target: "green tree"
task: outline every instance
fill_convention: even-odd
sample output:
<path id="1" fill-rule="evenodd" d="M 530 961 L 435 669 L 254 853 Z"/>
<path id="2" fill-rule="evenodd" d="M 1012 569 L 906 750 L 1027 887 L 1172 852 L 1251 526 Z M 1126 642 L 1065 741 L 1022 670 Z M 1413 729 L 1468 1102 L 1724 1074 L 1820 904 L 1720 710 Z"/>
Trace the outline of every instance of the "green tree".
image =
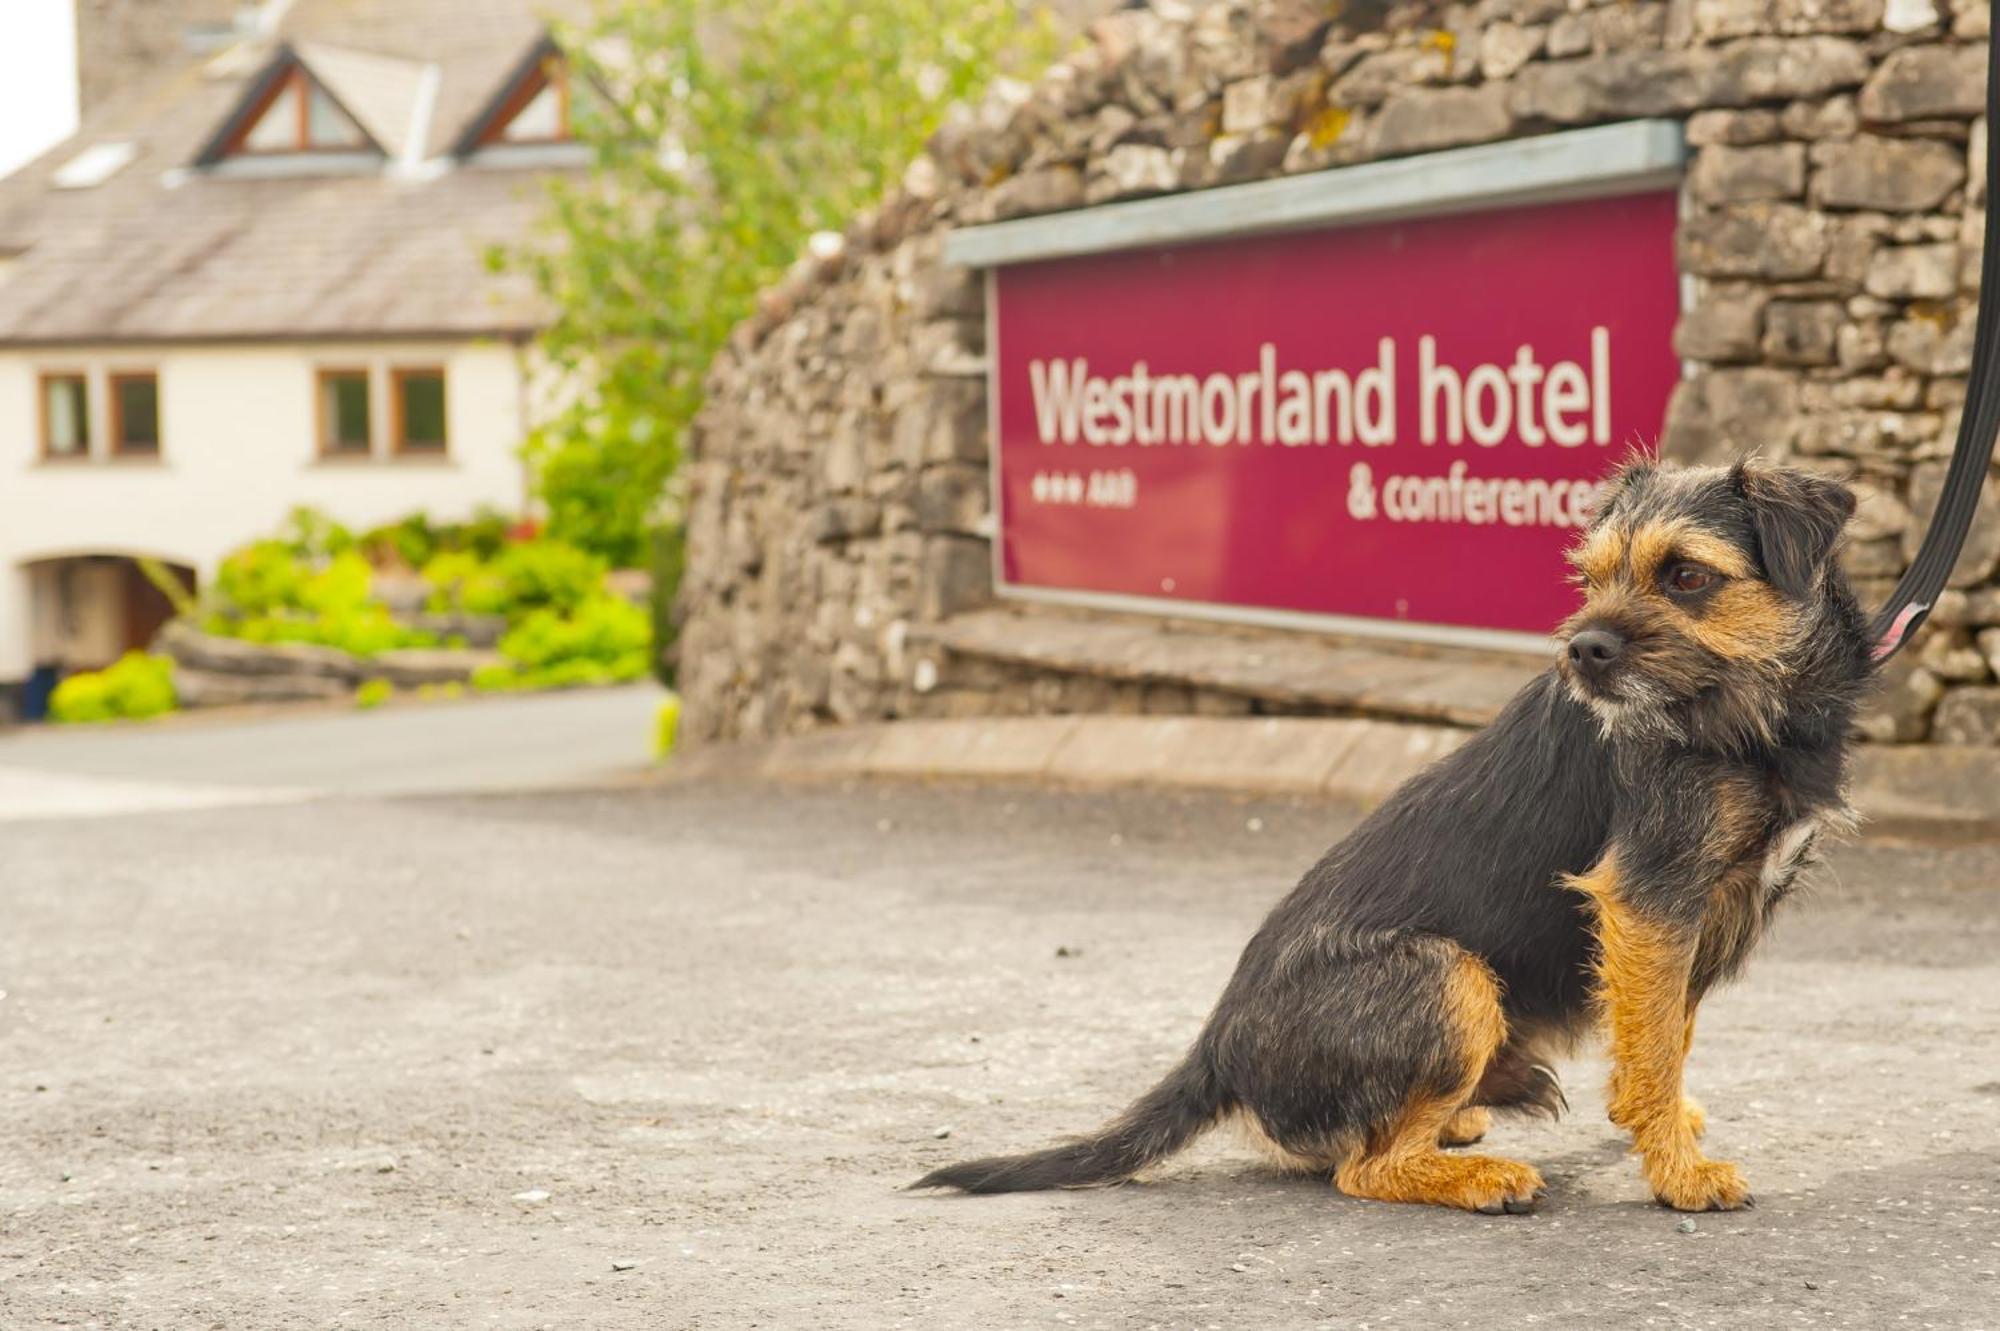
<path id="1" fill-rule="evenodd" d="M 1053 29 L 1043 16 L 1024 17 L 1017 0 L 621 0 L 588 28 L 559 34 L 575 70 L 577 132 L 594 150 L 596 169 L 587 180 L 556 182 L 545 230 L 530 244 L 497 260 L 525 270 L 556 309 L 541 346 L 577 396 L 530 438 L 530 458 L 553 534 L 625 565 L 639 563 L 686 428 L 700 406 L 703 375 L 736 323 L 751 312 L 756 294 L 798 258 L 815 232 L 838 230 L 896 180 L 952 103 L 976 92 L 997 72 L 1027 73 L 1051 54 Z"/>

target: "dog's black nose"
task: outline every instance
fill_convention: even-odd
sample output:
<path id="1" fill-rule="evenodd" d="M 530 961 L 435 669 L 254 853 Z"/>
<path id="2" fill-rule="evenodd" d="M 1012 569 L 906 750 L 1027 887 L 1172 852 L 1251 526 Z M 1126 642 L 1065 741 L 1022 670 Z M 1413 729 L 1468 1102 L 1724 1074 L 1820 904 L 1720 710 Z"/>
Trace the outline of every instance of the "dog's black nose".
<path id="1" fill-rule="evenodd" d="M 1577 632 L 1568 642 L 1567 653 L 1571 666 L 1587 677 L 1596 677 L 1615 664 L 1625 649 L 1625 640 L 1613 632 L 1598 627 Z"/>

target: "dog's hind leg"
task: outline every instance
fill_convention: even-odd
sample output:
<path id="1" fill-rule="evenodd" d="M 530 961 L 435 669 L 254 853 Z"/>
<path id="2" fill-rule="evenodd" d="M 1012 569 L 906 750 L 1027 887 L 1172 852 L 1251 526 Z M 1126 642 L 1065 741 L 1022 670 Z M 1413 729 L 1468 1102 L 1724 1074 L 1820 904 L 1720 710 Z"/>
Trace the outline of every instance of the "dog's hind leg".
<path id="1" fill-rule="evenodd" d="M 1450 1147 L 1474 1144 L 1483 1138 L 1491 1127 L 1491 1113 L 1484 1106 L 1469 1105 L 1459 1109 L 1447 1123 L 1440 1134 L 1440 1145 Z"/>
<path id="2" fill-rule="evenodd" d="M 1427 1075 L 1410 1078 L 1402 1102 L 1384 1120 L 1370 1126 L 1335 1171 L 1335 1185 L 1349 1195 L 1387 1201 L 1432 1203 L 1495 1214 L 1530 1211 L 1543 1190 L 1541 1175 L 1528 1165 L 1488 1156 L 1445 1154 L 1439 1144 L 1451 1128 L 1468 1126 L 1461 1118 L 1493 1057 L 1506 1043 L 1506 1027 L 1496 980 L 1480 959 L 1453 946 L 1427 999 L 1437 1003 L 1442 1046 L 1429 1051 Z"/>

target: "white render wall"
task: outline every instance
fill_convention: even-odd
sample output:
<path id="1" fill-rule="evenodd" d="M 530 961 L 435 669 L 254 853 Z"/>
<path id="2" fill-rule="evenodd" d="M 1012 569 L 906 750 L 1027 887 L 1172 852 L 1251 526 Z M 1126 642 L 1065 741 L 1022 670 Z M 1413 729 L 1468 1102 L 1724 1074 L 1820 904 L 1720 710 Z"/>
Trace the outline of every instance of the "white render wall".
<path id="1" fill-rule="evenodd" d="M 517 513 L 526 505 L 526 479 L 519 452 L 525 432 L 524 351 L 508 344 L 341 344 L 212 347 L 0 349 L 0 683 L 24 678 L 31 667 L 30 581 L 23 566 L 48 558 L 91 554 L 152 556 L 193 567 L 205 587 L 226 552 L 277 529 L 293 506 L 310 504 L 351 527 L 373 526 L 421 510 L 440 520 L 465 517 L 482 504 Z M 390 457 L 388 369 L 436 365 L 446 367 L 448 453 L 443 459 Z M 318 458 L 316 370 L 372 367 L 375 456 L 364 460 Z M 154 370 L 160 379 L 162 449 L 158 460 L 112 460 L 107 455 L 106 375 L 127 370 Z M 89 373 L 94 457 L 89 463 L 41 462 L 37 394 L 40 373 L 80 370 Z"/>

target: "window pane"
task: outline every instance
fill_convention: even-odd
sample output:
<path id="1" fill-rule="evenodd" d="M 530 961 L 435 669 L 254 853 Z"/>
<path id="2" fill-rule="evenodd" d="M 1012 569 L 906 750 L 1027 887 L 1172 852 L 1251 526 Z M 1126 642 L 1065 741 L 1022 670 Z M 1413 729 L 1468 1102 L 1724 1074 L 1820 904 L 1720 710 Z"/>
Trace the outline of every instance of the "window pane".
<path id="1" fill-rule="evenodd" d="M 444 380 L 442 372 L 408 372 L 401 377 L 400 401 L 402 414 L 399 431 L 402 447 L 407 450 L 440 450 L 445 446 L 446 434 Z"/>
<path id="2" fill-rule="evenodd" d="M 361 146 L 365 140 L 362 131 L 316 83 L 310 86 L 308 105 L 308 141 L 312 148 L 349 148 Z"/>
<path id="3" fill-rule="evenodd" d="M 518 142 L 538 142 L 554 140 L 563 137 L 561 102 L 558 89 L 551 83 L 543 87 L 513 118 L 504 129 L 501 136 L 504 140 Z"/>
<path id="4" fill-rule="evenodd" d="M 298 148 L 299 84 L 295 77 L 273 101 L 243 141 L 244 150 L 252 152 L 282 152 Z"/>
<path id="5" fill-rule="evenodd" d="M 58 457 L 80 457 L 88 451 L 88 420 L 87 397 L 83 377 L 65 377 L 47 379 L 44 386 L 46 434 L 45 443 L 48 455 Z"/>
<path id="6" fill-rule="evenodd" d="M 328 375 L 322 381 L 322 433 L 327 451 L 337 453 L 365 453 L 369 451 L 371 434 L 368 380 L 365 374 Z"/>
<path id="7" fill-rule="evenodd" d="M 116 396 L 119 437 L 114 441 L 118 451 L 126 453 L 158 453 L 160 444 L 158 382 L 154 375 L 117 376 L 113 381 L 113 391 Z"/>

